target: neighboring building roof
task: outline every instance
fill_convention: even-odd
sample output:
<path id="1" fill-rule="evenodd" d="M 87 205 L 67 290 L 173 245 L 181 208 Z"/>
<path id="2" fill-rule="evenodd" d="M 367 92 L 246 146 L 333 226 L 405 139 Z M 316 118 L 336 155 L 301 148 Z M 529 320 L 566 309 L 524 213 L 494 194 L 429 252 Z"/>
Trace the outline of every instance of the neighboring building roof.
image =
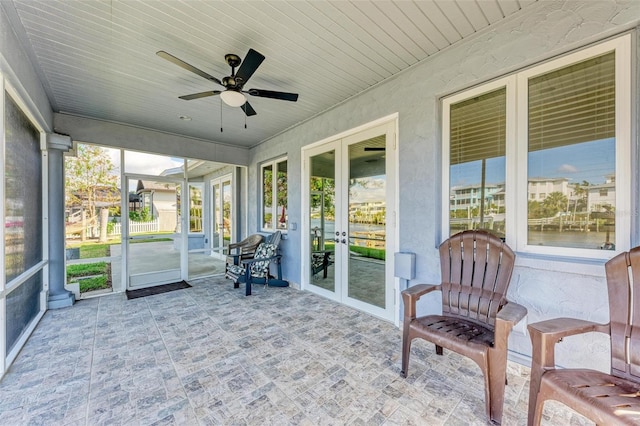
<path id="1" fill-rule="evenodd" d="M 563 177 L 550 178 L 538 177 L 531 177 L 533 178 L 528 178 L 529 183 L 534 182 L 546 182 L 563 181 L 567 181 L 570 179 Z"/>
<path id="2" fill-rule="evenodd" d="M 176 191 L 174 186 L 173 188 L 171 183 L 160 182 L 145 180 L 139 180 L 136 188 L 136 192 L 151 191 L 151 190 L 156 191 L 161 191 L 172 192 Z"/>

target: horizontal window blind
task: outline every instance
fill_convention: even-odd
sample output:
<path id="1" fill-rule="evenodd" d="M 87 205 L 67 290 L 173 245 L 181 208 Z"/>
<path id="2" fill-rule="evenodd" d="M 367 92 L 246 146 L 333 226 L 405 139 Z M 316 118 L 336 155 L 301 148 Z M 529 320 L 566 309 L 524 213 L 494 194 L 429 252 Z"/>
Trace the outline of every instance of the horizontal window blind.
<path id="1" fill-rule="evenodd" d="M 455 165 L 485 159 L 504 156 L 506 143 L 506 87 L 451 105 L 450 110 L 450 164 Z"/>
<path id="2" fill-rule="evenodd" d="M 615 137 L 615 60 L 614 51 L 604 55 L 530 79 L 528 87 L 529 117 L 529 152 L 573 144 Z"/>

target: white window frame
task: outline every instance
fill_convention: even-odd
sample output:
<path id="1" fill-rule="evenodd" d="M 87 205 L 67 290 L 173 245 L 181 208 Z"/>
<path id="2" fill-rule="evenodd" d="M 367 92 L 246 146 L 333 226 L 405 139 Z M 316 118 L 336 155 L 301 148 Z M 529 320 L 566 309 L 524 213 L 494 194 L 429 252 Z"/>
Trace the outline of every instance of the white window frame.
<path id="1" fill-rule="evenodd" d="M 631 158 L 632 100 L 632 77 L 631 33 L 621 36 L 534 66 L 500 79 L 470 89 L 442 99 L 442 139 L 443 143 L 442 160 L 442 240 L 449 236 L 450 146 L 450 108 L 452 104 L 502 88 L 506 86 L 506 132 L 505 169 L 506 242 L 518 252 L 536 255 L 606 260 L 623 251 L 629 250 L 631 243 L 631 224 L 633 219 L 631 197 L 633 175 Z M 528 179 L 527 163 L 528 159 L 528 81 L 532 78 L 615 50 L 615 74 L 616 83 L 615 96 L 616 116 L 615 120 L 616 180 L 616 212 L 615 251 L 532 245 L 527 244 L 527 202 L 530 195 L 527 189 Z"/>
<path id="2" fill-rule="evenodd" d="M 40 144 L 42 164 L 42 245 L 42 260 L 8 282 L 6 280 L 4 259 L 0 264 L 0 380 L 17 357 L 48 308 L 47 298 L 49 287 L 48 265 L 49 261 L 49 247 L 48 196 L 48 164 L 47 139 L 44 123 L 33 114 L 21 93 L 5 74 L 0 73 L 0 164 L 4 165 L 5 159 L 5 129 L 4 125 L 5 113 L 5 91 L 17 105 L 40 134 Z M 7 297 L 37 273 L 42 273 L 42 289 L 39 295 L 40 301 L 40 310 L 29 323 L 10 351 L 6 346 Z M 0 251 L 5 254 L 5 231 L 3 226 L 0 232 Z M 5 174 L 0 177 L 0 194 L 4 203 Z M 4 208 L 0 213 L 0 222 L 5 223 Z"/>
<path id="3" fill-rule="evenodd" d="M 287 171 L 289 166 L 288 161 L 288 157 L 284 156 L 265 162 L 260 165 L 259 176 L 259 195 L 260 199 L 258 215 L 259 225 L 259 229 L 264 232 L 274 232 L 279 230 L 283 233 L 287 233 L 288 227 L 284 229 L 279 229 L 277 226 L 278 217 L 277 188 L 277 181 L 276 176 L 278 163 L 279 164 L 287 161 Z M 264 169 L 271 166 L 273 175 L 272 182 L 272 194 L 271 207 L 272 213 L 271 224 L 272 228 L 265 228 L 263 217 L 265 211 L 264 188 Z M 288 171 L 287 173 L 287 189 L 288 187 Z M 288 193 L 287 195 L 287 205 L 288 203 Z"/>
<path id="4" fill-rule="evenodd" d="M 448 238 L 450 230 L 449 223 L 450 210 L 449 206 L 450 184 L 450 135 L 449 131 L 450 125 L 450 109 L 451 105 L 462 101 L 504 88 L 506 88 L 506 135 L 505 158 L 511 158 L 515 153 L 515 121 L 516 117 L 515 110 L 515 77 L 509 76 L 481 85 L 443 99 L 442 139 L 443 143 L 442 158 L 442 210 L 441 215 L 442 219 L 441 240 Z M 513 246 L 508 237 L 514 234 L 515 228 L 514 222 L 515 218 L 514 209 L 512 205 L 513 191 L 509 188 L 514 185 L 508 182 L 514 182 L 515 172 L 515 165 L 505 160 L 505 201 L 506 213 L 505 234 L 509 245 Z M 473 197 L 469 197 L 469 203 Z"/>

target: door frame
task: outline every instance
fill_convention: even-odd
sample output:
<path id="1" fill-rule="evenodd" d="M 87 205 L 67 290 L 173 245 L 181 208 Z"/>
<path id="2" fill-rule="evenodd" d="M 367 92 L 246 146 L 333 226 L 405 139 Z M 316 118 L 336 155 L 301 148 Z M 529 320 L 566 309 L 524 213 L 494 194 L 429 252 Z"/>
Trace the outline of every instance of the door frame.
<path id="1" fill-rule="evenodd" d="M 302 160 L 301 169 L 301 205 L 303 209 L 302 220 L 301 256 L 302 256 L 301 286 L 302 290 L 308 290 L 392 322 L 399 326 L 399 279 L 394 276 L 394 253 L 398 251 L 399 229 L 397 221 L 399 206 L 398 161 L 398 114 L 395 113 L 373 121 L 308 145 L 301 149 Z M 386 133 L 392 140 L 387 141 L 388 148 L 386 155 L 385 171 L 387 180 L 387 204 L 386 216 L 388 233 L 386 251 L 385 270 L 387 299 L 392 304 L 385 309 L 370 309 L 371 305 L 365 304 L 343 296 L 347 289 L 345 284 L 339 290 L 337 278 L 335 292 L 330 292 L 311 285 L 310 280 L 310 260 L 311 236 L 310 219 L 308 214 L 310 199 L 309 183 L 310 175 L 310 157 L 327 150 L 336 149 L 336 153 L 343 148 L 343 140 L 349 141 L 355 139 L 363 140 L 371 136 L 370 132 L 381 134 L 375 130 L 388 125 Z M 342 163 L 337 166 L 341 169 L 336 171 L 336 180 L 346 171 L 345 164 L 349 161 L 341 151 Z M 341 272 L 336 264 L 336 279 Z"/>

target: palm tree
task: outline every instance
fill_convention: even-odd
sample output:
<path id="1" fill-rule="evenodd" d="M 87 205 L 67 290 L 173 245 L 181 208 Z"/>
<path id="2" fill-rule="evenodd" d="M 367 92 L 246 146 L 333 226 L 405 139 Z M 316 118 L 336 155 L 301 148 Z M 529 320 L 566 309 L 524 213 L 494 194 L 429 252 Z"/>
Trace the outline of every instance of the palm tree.
<path id="1" fill-rule="evenodd" d="M 542 202 L 544 212 L 546 217 L 554 217 L 560 213 L 564 211 L 567 204 L 567 197 L 559 191 L 551 192 Z M 559 231 L 562 232 L 563 224 L 563 220 L 561 215 L 559 221 Z"/>
<path id="2" fill-rule="evenodd" d="M 558 213 L 564 211 L 567 201 L 567 197 L 559 191 L 555 191 L 550 193 L 543 201 L 544 210 L 548 217 L 554 216 Z"/>
<path id="3" fill-rule="evenodd" d="M 579 203 L 587 210 L 587 205 L 588 189 L 590 185 L 589 181 L 584 180 L 581 184 L 579 183 L 574 185 L 574 193 L 576 197 L 574 204 L 573 220 L 575 221 L 576 219 L 577 208 Z"/>

